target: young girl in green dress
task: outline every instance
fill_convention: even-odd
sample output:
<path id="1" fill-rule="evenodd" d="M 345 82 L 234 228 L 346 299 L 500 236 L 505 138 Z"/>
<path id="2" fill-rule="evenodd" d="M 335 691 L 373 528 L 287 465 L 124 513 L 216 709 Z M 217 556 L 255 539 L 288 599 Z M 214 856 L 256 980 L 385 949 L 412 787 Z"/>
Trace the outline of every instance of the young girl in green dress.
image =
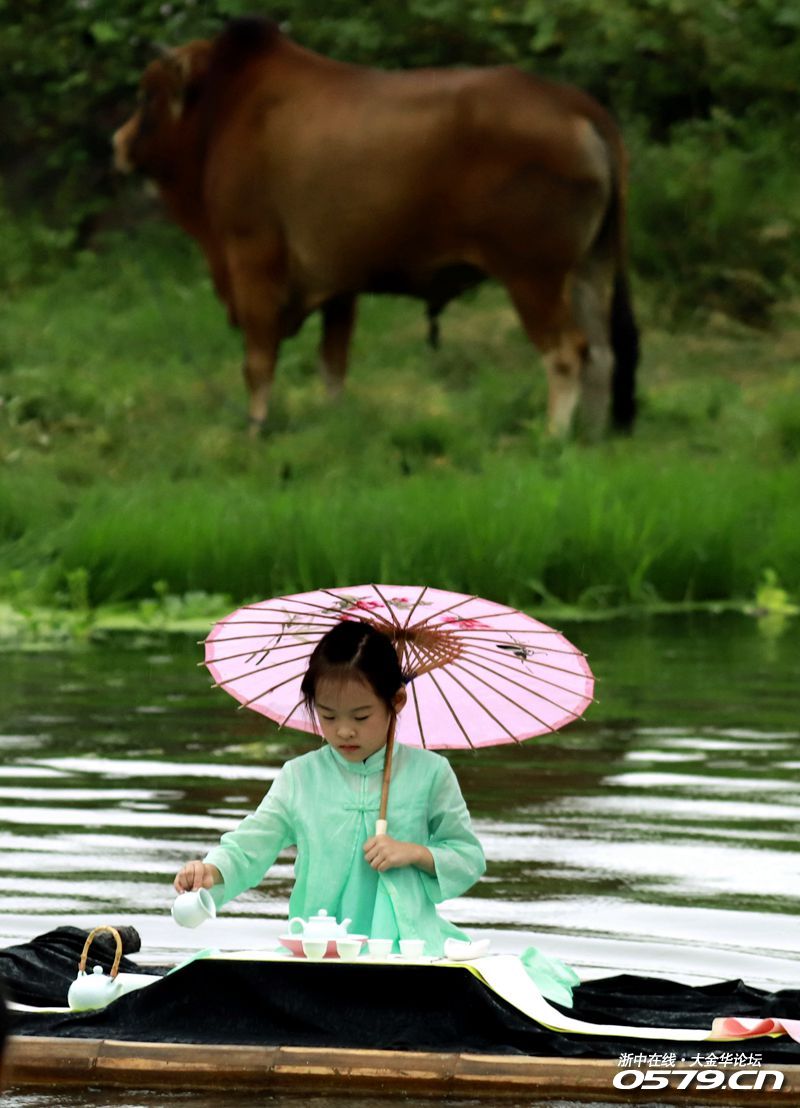
<path id="1" fill-rule="evenodd" d="M 224 836 L 203 861 L 188 861 L 174 879 L 177 892 L 209 888 L 218 907 L 259 883 L 282 849 L 296 845 L 295 878 L 288 914 L 307 918 L 323 909 L 336 919 L 351 918 L 350 932 L 391 939 L 424 938 L 427 954 L 440 955 L 446 937 L 468 938 L 435 911 L 439 902 L 465 893 L 485 871 L 485 860 L 455 776 L 446 758 L 427 750 L 396 744 L 393 755 L 387 817 L 390 834 L 374 834 L 380 802 L 386 744 L 391 722 L 407 703 L 404 681 L 396 651 L 388 637 L 367 622 L 344 620 L 322 637 L 312 654 L 302 686 L 307 708 L 318 723 L 324 742 L 322 748 L 288 761 L 279 773 L 257 810 Z"/>

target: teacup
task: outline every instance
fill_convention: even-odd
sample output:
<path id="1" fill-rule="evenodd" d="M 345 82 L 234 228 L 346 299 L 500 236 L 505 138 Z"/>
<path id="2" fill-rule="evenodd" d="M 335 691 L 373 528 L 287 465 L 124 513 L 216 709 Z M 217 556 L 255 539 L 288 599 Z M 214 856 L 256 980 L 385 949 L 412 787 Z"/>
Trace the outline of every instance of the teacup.
<path id="1" fill-rule="evenodd" d="M 362 939 L 338 939 L 336 943 L 337 952 L 340 958 L 345 961 L 352 961 L 358 958 L 362 945 Z"/>
<path id="2" fill-rule="evenodd" d="M 320 960 L 324 958 L 328 947 L 328 940 L 324 939 L 302 939 L 302 949 L 306 958 L 310 960 Z"/>
<path id="3" fill-rule="evenodd" d="M 401 956 L 412 959 L 422 957 L 425 949 L 425 941 L 421 939 L 408 938 L 399 940 L 399 945 Z"/>
<path id="4" fill-rule="evenodd" d="M 216 906 L 211 894 L 208 889 L 202 888 L 198 890 L 181 893 L 174 902 L 172 908 L 173 919 L 182 927 L 195 928 L 207 920 L 216 918 Z"/>
<path id="5" fill-rule="evenodd" d="M 386 958 L 391 954 L 393 943 L 391 939 L 375 938 L 368 939 L 368 946 L 369 954 L 374 957 Z"/>

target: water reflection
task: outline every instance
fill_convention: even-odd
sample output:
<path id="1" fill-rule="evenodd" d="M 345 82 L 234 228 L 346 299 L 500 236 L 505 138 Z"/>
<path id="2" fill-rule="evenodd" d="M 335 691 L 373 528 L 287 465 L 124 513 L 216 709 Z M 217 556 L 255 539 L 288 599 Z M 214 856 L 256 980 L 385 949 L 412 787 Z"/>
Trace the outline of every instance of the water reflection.
<path id="1" fill-rule="evenodd" d="M 622 970 L 666 975 L 692 982 L 717 977 L 744 977 L 755 985 L 800 985 L 798 956 L 784 937 L 786 914 L 797 912 L 800 860 L 793 843 L 800 807 L 796 690 L 800 673 L 800 630 L 793 624 L 768 659 L 753 623 L 739 617 L 569 627 L 569 635 L 590 653 L 601 699 L 584 722 L 537 742 L 452 756 L 489 859 L 488 876 L 467 896 L 449 903 L 446 912 L 461 925 L 490 934 L 501 949 L 535 944 L 571 962 L 587 977 Z M 181 860 L 201 854 L 258 803 L 283 760 L 314 746 L 312 737 L 283 734 L 254 713 L 241 712 L 196 668 L 197 648 L 189 639 L 166 640 L 136 651 L 120 639 L 72 653 L 4 656 L 4 702 L 0 710 L 0 942 L 6 946 L 60 923 L 131 922 L 140 929 L 145 954 L 157 961 L 177 958 L 201 945 L 236 947 L 270 943 L 281 931 L 292 881 L 292 855 L 283 855 L 259 891 L 243 895 L 200 935 L 179 930 L 168 917 L 172 877 Z"/>

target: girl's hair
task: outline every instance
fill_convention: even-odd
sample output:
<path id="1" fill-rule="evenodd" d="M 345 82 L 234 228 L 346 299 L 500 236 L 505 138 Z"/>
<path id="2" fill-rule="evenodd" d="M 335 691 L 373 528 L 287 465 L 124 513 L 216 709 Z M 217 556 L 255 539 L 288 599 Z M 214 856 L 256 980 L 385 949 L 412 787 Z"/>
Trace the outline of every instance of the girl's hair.
<path id="1" fill-rule="evenodd" d="M 367 622 L 358 620 L 345 620 L 335 626 L 321 638 L 311 655 L 308 668 L 300 685 L 307 711 L 312 719 L 318 685 L 322 680 L 336 680 L 342 682 L 352 679 L 360 680 L 368 684 L 390 712 L 394 711 L 392 701 L 405 682 L 396 650 L 388 636 Z"/>

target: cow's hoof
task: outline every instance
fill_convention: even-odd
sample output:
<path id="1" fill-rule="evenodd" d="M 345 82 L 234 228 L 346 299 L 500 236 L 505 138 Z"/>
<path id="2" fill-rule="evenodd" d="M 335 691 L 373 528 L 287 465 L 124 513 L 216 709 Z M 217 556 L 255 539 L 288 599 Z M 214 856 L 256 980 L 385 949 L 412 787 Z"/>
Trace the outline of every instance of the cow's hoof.
<path id="1" fill-rule="evenodd" d="M 257 440 L 265 436 L 266 432 L 266 419 L 258 419 L 251 416 L 248 420 L 248 435 L 251 440 Z"/>

